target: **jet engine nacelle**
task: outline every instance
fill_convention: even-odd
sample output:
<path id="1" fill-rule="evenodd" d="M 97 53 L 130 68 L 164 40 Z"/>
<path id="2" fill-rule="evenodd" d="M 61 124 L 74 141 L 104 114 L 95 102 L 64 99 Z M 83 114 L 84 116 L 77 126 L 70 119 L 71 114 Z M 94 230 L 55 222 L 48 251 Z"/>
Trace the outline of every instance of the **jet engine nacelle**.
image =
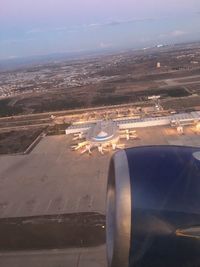
<path id="1" fill-rule="evenodd" d="M 200 266 L 200 149 L 188 147 L 166 146 L 157 146 L 153 147 L 142 147 L 124 150 L 116 153 L 111 160 L 110 165 L 108 178 L 107 201 L 106 234 L 108 265 L 110 267 L 189 267 Z"/>

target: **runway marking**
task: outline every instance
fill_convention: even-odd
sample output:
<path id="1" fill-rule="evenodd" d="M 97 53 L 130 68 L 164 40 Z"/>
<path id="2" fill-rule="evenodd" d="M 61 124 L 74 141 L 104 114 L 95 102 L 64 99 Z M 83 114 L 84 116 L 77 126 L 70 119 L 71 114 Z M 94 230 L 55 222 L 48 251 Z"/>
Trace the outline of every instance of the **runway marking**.
<path id="1" fill-rule="evenodd" d="M 75 211 L 79 211 L 78 210 L 80 206 L 81 197 L 80 196 L 76 203 L 76 206 Z"/>
<path id="2" fill-rule="evenodd" d="M 23 212 L 24 210 L 25 214 L 31 215 L 34 209 L 36 200 L 34 199 L 36 198 L 32 198 L 30 199 L 24 203 L 24 207 Z"/>
<path id="3" fill-rule="evenodd" d="M 32 211 L 31 215 L 34 215 L 34 212 L 35 214 L 40 203 L 39 201 L 36 201 Z"/>
<path id="4" fill-rule="evenodd" d="M 91 197 L 90 195 L 90 200 L 88 206 L 90 211 L 91 209 L 92 211 L 92 207 L 94 198 L 93 196 Z"/>
<path id="5" fill-rule="evenodd" d="M 79 267 L 81 255 L 81 253 L 78 254 L 78 255 L 76 267 Z"/>
<path id="6" fill-rule="evenodd" d="M 65 149 L 67 148 L 63 147 L 63 150 L 62 148 L 56 160 L 56 162 L 60 161 L 60 160 L 63 156 L 65 152 Z"/>
<path id="7" fill-rule="evenodd" d="M 5 214 L 8 209 L 9 205 L 9 203 L 7 202 L 1 202 L 0 205 L 0 217 L 5 217 L 3 215 Z"/>
<path id="8" fill-rule="evenodd" d="M 87 194 L 79 198 L 79 200 L 77 202 L 76 211 L 84 209 L 85 210 L 90 210 L 92 206 L 93 201 L 93 197 L 90 196 L 92 195 Z"/>
<path id="9" fill-rule="evenodd" d="M 66 208 L 68 205 L 68 199 L 66 199 L 63 206 L 62 213 L 65 213 Z"/>
<path id="10" fill-rule="evenodd" d="M 62 208 L 62 204 L 63 200 L 62 197 L 58 197 L 54 199 L 52 203 L 52 209 L 53 211 L 60 212 L 61 208 Z"/>
<path id="11" fill-rule="evenodd" d="M 23 204 L 19 204 L 18 206 L 17 204 L 17 209 L 16 207 L 14 211 L 16 211 L 11 213 L 12 214 L 14 214 L 20 216 L 21 213 L 20 213 L 22 205 Z M 16 204 L 12 205 L 15 206 L 15 205 Z M 24 216 L 24 213 L 23 214 Z"/>
<path id="12" fill-rule="evenodd" d="M 46 211 L 47 212 L 50 207 L 52 203 L 53 199 L 52 199 L 50 200 L 49 201 L 49 202 L 47 206 Z"/>

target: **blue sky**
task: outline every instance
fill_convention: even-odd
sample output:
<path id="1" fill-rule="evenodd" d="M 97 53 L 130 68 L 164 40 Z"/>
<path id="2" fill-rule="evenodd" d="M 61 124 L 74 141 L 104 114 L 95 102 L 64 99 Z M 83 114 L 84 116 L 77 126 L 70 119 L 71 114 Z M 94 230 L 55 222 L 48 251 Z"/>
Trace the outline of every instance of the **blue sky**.
<path id="1" fill-rule="evenodd" d="M 135 48 L 145 47 L 162 43 L 176 43 L 180 42 L 200 40 L 200 1 L 198 0 L 139 0 L 34 0 L 0 0 L 0 59 L 38 55 L 61 52 L 71 52 L 92 50 L 96 50 L 106 48 L 114 49 Z"/>

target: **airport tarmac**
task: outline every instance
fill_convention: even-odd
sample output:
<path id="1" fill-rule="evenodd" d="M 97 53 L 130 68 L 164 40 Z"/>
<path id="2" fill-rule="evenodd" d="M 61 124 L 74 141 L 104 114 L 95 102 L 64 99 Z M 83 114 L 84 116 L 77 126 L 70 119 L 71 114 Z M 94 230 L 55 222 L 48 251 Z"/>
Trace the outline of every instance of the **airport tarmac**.
<path id="1" fill-rule="evenodd" d="M 0 156 L 0 220 L 4 218 L 9 218 L 33 216 L 54 215 L 87 212 L 96 212 L 105 216 L 105 206 L 107 175 L 109 162 L 112 152 L 102 155 L 95 150 L 91 156 L 87 154 L 82 155 L 77 151 L 71 151 L 70 146 L 72 142 L 72 137 L 63 135 L 58 136 L 44 137 L 29 155 L 12 155 Z M 11 266 L 41 266 L 46 267 L 57 266 L 62 267 L 66 266 L 75 267 L 106 267 L 105 245 L 103 243 L 101 246 L 88 248 L 72 248 L 64 250 L 49 250 L 42 254 L 42 251 L 36 251 L 8 252 L 0 254 L 0 266 L 4 267 Z M 179 145 L 196 146 L 200 147 L 200 135 L 195 133 L 191 127 L 184 128 L 185 135 L 179 136 L 175 128 L 167 127 L 151 127 L 145 128 L 137 129 L 138 139 L 127 141 L 121 140 L 129 146 L 160 145 Z"/>
<path id="2" fill-rule="evenodd" d="M 33 251 L 27 252 L 21 251 L 23 252 L 18 252 L 0 253 L 0 266 L 3 267 L 28 267 L 26 266 L 33 267 L 107 267 L 106 260 L 106 256 L 105 258 L 106 253 L 105 246 L 101 246 L 96 248 L 72 249 L 53 250 Z"/>
<path id="3" fill-rule="evenodd" d="M 184 134 L 182 135 L 178 134 L 175 126 L 174 128 L 173 128 L 169 126 L 156 126 L 158 127 L 138 128 L 136 130 L 137 134 L 139 138 L 138 140 L 132 140 L 128 141 L 127 145 L 128 147 L 141 146 L 162 145 L 172 145 L 185 146 L 189 146 L 200 147 L 200 132 L 198 133 L 197 133 L 195 128 L 194 127 L 186 126 L 188 127 L 183 127 Z"/>
<path id="4" fill-rule="evenodd" d="M 94 211 L 105 214 L 105 199 L 107 172 L 109 163 L 109 155 L 102 156 L 98 155 L 93 157 L 88 155 L 81 155 L 70 150 L 71 138 L 61 135 L 60 136 L 46 137 L 39 143 L 31 153 L 27 155 L 5 156 L 0 156 L 0 218 L 11 217 L 16 217 L 65 213 L 82 212 L 90 212 Z"/>
<path id="5" fill-rule="evenodd" d="M 79 151 L 71 151 L 70 147 L 72 140 L 71 136 L 60 135 L 60 136 L 44 137 L 29 155 L 12 155 L 0 156 L 0 218 L 29 216 L 59 214 L 78 212 L 98 212 L 105 215 L 105 207 L 106 185 L 109 162 L 112 152 L 102 155 L 95 150 L 91 156 L 87 154 L 81 155 Z M 189 127 L 184 129 L 185 134 L 181 136 L 177 134 L 176 129 L 169 127 L 153 127 L 137 129 L 138 140 L 120 140 L 129 147 L 149 145 L 177 145 L 200 146 L 200 135 L 195 134 Z"/>

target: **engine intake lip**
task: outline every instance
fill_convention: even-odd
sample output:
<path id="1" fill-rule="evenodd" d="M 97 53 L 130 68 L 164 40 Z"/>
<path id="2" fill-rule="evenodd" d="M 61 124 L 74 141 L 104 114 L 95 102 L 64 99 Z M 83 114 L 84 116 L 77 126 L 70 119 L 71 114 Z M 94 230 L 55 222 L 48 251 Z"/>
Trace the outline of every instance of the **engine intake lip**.
<path id="1" fill-rule="evenodd" d="M 131 191 L 129 170 L 127 157 L 125 151 L 122 150 L 116 153 L 112 159 L 110 163 L 109 171 L 108 176 L 107 199 L 106 222 L 106 235 L 108 266 L 111 267 L 117 267 L 128 266 L 129 264 L 130 239 L 131 233 Z"/>

